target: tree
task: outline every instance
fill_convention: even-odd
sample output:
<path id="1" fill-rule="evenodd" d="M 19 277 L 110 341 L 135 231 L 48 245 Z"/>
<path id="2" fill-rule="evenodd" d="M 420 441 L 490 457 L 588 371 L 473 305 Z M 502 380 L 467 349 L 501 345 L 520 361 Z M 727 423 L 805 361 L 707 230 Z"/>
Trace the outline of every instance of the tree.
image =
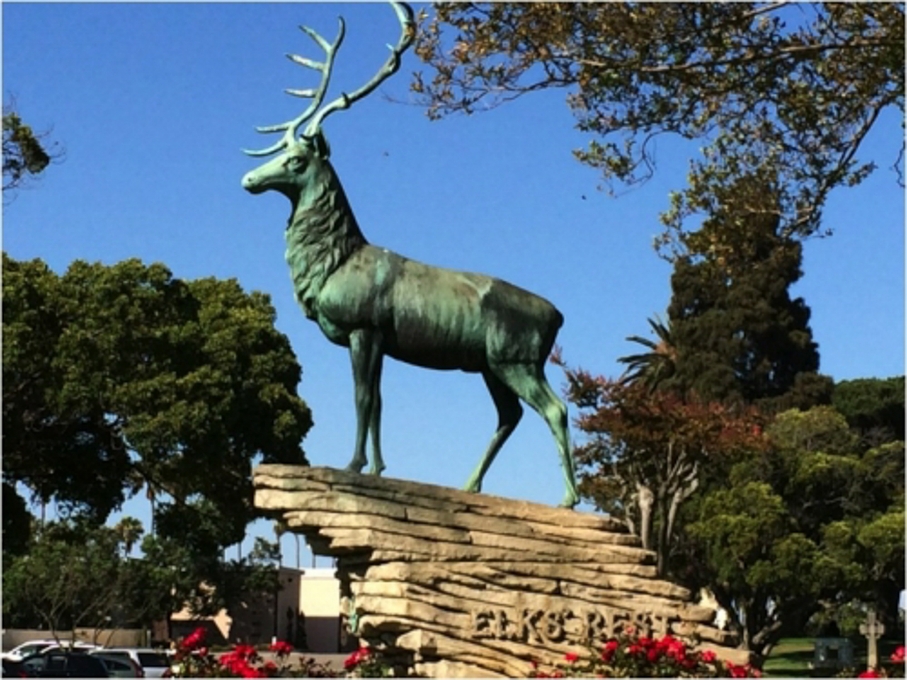
<path id="1" fill-rule="evenodd" d="M 802 629 L 808 619 L 828 602 L 844 603 L 856 598 L 872 603 L 890 616 L 904 578 L 904 533 L 903 524 L 904 478 L 903 443 L 862 454 L 856 437 L 841 414 L 826 406 L 803 411 L 791 410 L 778 415 L 766 431 L 771 444 L 759 455 L 739 459 L 730 469 L 725 486 L 714 486 L 688 504 L 682 541 L 688 574 L 710 588 L 731 616 L 731 624 L 751 650 L 765 657 L 780 637 Z"/>
<path id="2" fill-rule="evenodd" d="M 628 384 L 641 382 L 651 389 L 657 388 L 666 380 L 672 377 L 675 373 L 678 356 L 669 322 L 665 323 L 657 317 L 647 320 L 652 330 L 656 334 L 657 342 L 640 336 L 631 336 L 626 339 L 641 345 L 650 351 L 644 353 L 620 357 L 618 361 L 628 366 L 621 380 Z"/>
<path id="3" fill-rule="evenodd" d="M 3 105 L 3 119 L 2 123 L 3 135 L 2 149 L 3 153 L 3 163 L 2 168 L 4 205 L 11 201 L 16 189 L 25 185 L 28 180 L 36 177 L 45 170 L 52 160 L 62 157 L 62 152 L 56 144 L 47 145 L 47 133 L 36 133 L 23 121 L 16 111 L 14 102 Z"/>
<path id="4" fill-rule="evenodd" d="M 137 543 L 144 533 L 144 528 L 141 522 L 135 518 L 131 517 L 125 517 L 112 527 L 123 547 L 123 555 L 127 558 L 133 546 Z"/>
<path id="5" fill-rule="evenodd" d="M 122 575 L 122 562 L 115 533 L 110 529 L 93 527 L 84 522 L 50 523 L 40 527 L 27 554 L 14 558 L 4 571 L 3 584 L 3 612 L 6 625 L 29 627 L 37 625 L 50 631 L 53 636 L 64 631 L 73 632 L 76 627 L 103 627 L 120 599 L 119 589 Z"/>
<path id="6" fill-rule="evenodd" d="M 26 503 L 16 491 L 15 487 L 3 481 L 1 494 L 2 498 L 2 539 L 3 553 L 5 557 L 4 566 L 9 563 L 9 559 L 15 556 L 23 554 L 27 549 L 31 534 L 32 515 L 28 511 Z"/>
<path id="7" fill-rule="evenodd" d="M 861 143 L 885 109 L 904 106 L 904 4 L 813 3 L 804 5 L 741 3 L 446 3 L 433 6 L 434 16 L 423 18 L 415 52 L 430 69 L 429 77 L 416 72 L 412 85 L 431 118 L 483 110 L 538 90 L 568 88 L 567 102 L 577 121 L 576 128 L 591 137 L 586 148 L 574 152 L 579 160 L 599 170 L 606 182 L 632 184 L 649 178 L 655 171 L 654 138 L 667 132 L 704 142 L 702 156 L 692 160 L 688 187 L 672 195 L 670 208 L 662 217 L 667 229 L 658 244 L 666 253 L 684 232 L 684 224 L 695 214 L 714 214 L 723 189 L 740 177 L 769 171 L 777 173 L 779 232 L 783 237 L 804 237 L 820 231 L 822 207 L 831 189 L 859 184 L 876 166 L 856 159 Z M 750 215 L 752 208 L 742 199 L 728 201 L 726 207 L 734 216 Z M 899 169 L 903 156 L 893 147 L 892 160 Z"/>
<path id="8" fill-rule="evenodd" d="M 575 424 L 590 439 L 575 449 L 581 494 L 595 503 L 598 508 L 625 522 L 632 533 L 639 534 L 644 548 L 657 552 L 658 573 L 665 575 L 677 528 L 678 514 L 682 505 L 698 489 L 707 467 L 721 464 L 721 460 L 761 446 L 761 420 L 753 410 L 736 412 L 718 403 L 701 401 L 691 394 L 684 398 L 673 392 L 647 389 L 643 383 L 632 384 L 595 377 L 584 371 L 565 368 L 568 384 L 568 400 L 581 410 Z"/>
<path id="9" fill-rule="evenodd" d="M 84 516 L 99 524 L 127 498 L 146 486 L 162 499 L 155 507 L 156 532 L 177 538 L 187 536 L 187 527 L 207 527 L 203 545 L 216 553 L 241 539 L 255 511 L 252 505 L 251 467 L 252 461 L 306 463 L 299 443 L 311 425 L 311 412 L 296 393 L 301 371 L 285 336 L 274 328 L 275 311 L 266 295 L 243 292 L 236 280 L 178 280 L 162 265 L 129 260 L 110 266 L 75 261 L 61 277 L 39 260 L 18 262 L 3 254 L 3 479 L 10 484 L 22 483 L 44 502 L 52 498 L 66 511 Z"/>
<path id="10" fill-rule="evenodd" d="M 801 276 L 802 244 L 780 232 L 780 220 L 773 206 L 777 205 L 776 183 L 766 178 L 746 177 L 725 188 L 719 205 L 698 230 L 682 237 L 684 255 L 676 257 L 671 281 L 672 297 L 668 314 L 676 356 L 674 374 L 666 385 L 682 391 L 691 389 L 706 398 L 754 403 L 809 407 L 812 403 L 784 403 L 783 398 L 794 391 L 800 402 L 805 401 L 802 388 L 819 368 L 819 354 L 809 326 L 810 310 L 802 298 L 791 299 L 789 289 Z M 736 218 L 727 202 L 732 195 L 750 205 L 754 214 Z M 831 383 L 826 379 L 825 395 L 816 395 L 819 400 L 828 401 Z"/>
<path id="11" fill-rule="evenodd" d="M 903 441 L 905 437 L 905 377 L 902 376 L 884 379 L 862 379 L 839 382 L 835 385 L 832 400 L 834 407 L 846 417 L 849 424 L 859 431 L 864 440 L 872 444 L 878 444 L 891 441 Z"/>

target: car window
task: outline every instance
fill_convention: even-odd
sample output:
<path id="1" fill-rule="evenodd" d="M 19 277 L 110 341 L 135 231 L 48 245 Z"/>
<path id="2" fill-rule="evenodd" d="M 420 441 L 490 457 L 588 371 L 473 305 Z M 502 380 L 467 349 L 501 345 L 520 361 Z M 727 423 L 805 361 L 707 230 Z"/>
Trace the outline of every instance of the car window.
<path id="1" fill-rule="evenodd" d="M 46 661 L 47 660 L 43 657 L 39 656 L 23 660 L 22 663 L 23 667 L 29 671 L 36 671 L 44 668 Z"/>
<path id="2" fill-rule="evenodd" d="M 51 671 L 66 670 L 66 656 L 55 654 L 50 654 L 46 656 L 47 661 L 46 661 L 45 669 Z"/>
<path id="3" fill-rule="evenodd" d="M 87 655 L 73 655 L 69 657 L 69 669 L 79 672 L 80 674 L 85 673 L 87 677 L 98 676 L 103 677 L 106 673 L 106 667 L 101 660 L 95 657 Z"/>
<path id="4" fill-rule="evenodd" d="M 122 659 L 109 656 L 100 656 L 98 657 L 109 669 L 121 671 L 133 671 L 132 666 L 126 661 Z"/>
<path id="5" fill-rule="evenodd" d="M 129 659 L 130 655 L 126 652 L 118 651 L 103 650 L 103 655 L 106 657 L 114 657 L 118 659 Z"/>
<path id="6" fill-rule="evenodd" d="M 169 667 L 170 663 L 166 656 L 162 654 L 154 652 L 139 652 L 138 657 L 140 664 L 144 667 Z"/>

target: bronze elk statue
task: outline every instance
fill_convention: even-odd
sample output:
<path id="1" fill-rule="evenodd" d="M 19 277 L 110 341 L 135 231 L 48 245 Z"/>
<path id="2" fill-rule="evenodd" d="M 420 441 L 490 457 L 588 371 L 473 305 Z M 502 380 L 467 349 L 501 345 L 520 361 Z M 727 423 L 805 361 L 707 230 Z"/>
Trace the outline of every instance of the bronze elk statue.
<path id="1" fill-rule="evenodd" d="M 572 508 L 578 501 L 565 406 L 547 382 L 543 370 L 564 316 L 545 299 L 491 276 L 432 267 L 369 244 L 358 225 L 336 173 L 329 161 L 329 148 L 321 128 L 325 117 L 362 99 L 398 70 L 401 56 L 415 39 L 415 23 L 410 6 L 391 2 L 402 28 L 401 36 L 386 62 L 365 85 L 322 106 L 337 52 L 346 31 L 342 17 L 337 37 L 331 44 L 308 26 L 299 27 L 325 51 L 323 63 L 290 54 L 292 61 L 320 72 L 320 84 L 315 89 L 287 90 L 289 94 L 313 100 L 300 116 L 282 124 L 257 128 L 261 133 L 283 132 L 282 138 L 268 149 L 245 152 L 254 156 L 281 154 L 246 174 L 241 185 L 254 195 L 272 189 L 288 197 L 293 207 L 286 229 L 286 255 L 297 300 L 306 316 L 317 323 L 329 341 L 349 349 L 354 377 L 357 424 L 354 455 L 347 469 L 360 473 L 367 461 L 365 450 L 367 435 L 371 434 L 372 454 L 370 472 L 379 476 L 384 469 L 380 440 L 382 363 L 385 356 L 430 369 L 457 369 L 482 375 L 499 415 L 498 428 L 464 489 L 477 492 L 492 461 L 522 417 L 521 398 L 543 417 L 555 437 L 567 489 L 562 505 Z M 297 136 L 299 128 L 308 121 L 304 131 Z"/>

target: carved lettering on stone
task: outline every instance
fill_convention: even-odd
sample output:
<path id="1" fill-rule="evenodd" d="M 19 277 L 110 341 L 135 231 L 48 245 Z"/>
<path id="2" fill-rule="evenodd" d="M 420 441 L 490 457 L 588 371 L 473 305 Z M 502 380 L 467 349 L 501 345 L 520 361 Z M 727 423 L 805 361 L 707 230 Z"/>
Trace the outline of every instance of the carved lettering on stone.
<path id="1" fill-rule="evenodd" d="M 645 612 L 622 610 L 603 606 L 595 609 L 553 609 L 549 610 L 534 608 L 511 609 L 507 608 L 487 608 L 471 612 L 472 628 L 470 632 L 473 639 L 492 639 L 530 643 L 569 643 L 581 645 L 593 644 L 632 630 L 640 636 L 662 635 L 668 633 L 670 622 L 667 617 L 652 615 Z"/>

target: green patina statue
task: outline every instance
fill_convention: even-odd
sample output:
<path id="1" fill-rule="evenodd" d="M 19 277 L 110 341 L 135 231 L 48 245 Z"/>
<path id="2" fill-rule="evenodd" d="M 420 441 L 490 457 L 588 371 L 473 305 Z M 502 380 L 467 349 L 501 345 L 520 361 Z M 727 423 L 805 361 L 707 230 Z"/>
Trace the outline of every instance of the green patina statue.
<path id="1" fill-rule="evenodd" d="M 545 379 L 544 366 L 564 317 L 547 300 L 494 277 L 427 266 L 366 242 L 329 160 L 329 148 L 320 126 L 326 116 L 365 97 L 399 69 L 401 55 L 413 42 L 415 31 L 412 9 L 401 3 L 391 3 L 402 26 L 401 38 L 378 73 L 362 87 L 321 107 L 345 29 L 342 17 L 337 37 L 332 44 L 308 27 L 300 27 L 327 53 L 323 63 L 290 54 L 292 61 L 320 72 L 322 81 L 316 89 L 286 91 L 290 94 L 314 100 L 299 117 L 281 124 L 257 129 L 261 132 L 283 132 L 282 139 L 266 150 L 245 152 L 254 156 L 282 153 L 243 177 L 243 188 L 254 194 L 276 189 L 292 202 L 292 213 L 286 229 L 287 258 L 297 299 L 307 317 L 315 321 L 329 340 L 350 350 L 355 386 L 357 425 L 354 455 L 347 469 L 359 472 L 366 463 L 365 444 L 370 431 L 373 454 L 370 472 L 379 476 L 385 466 L 380 452 L 381 372 L 384 355 L 422 367 L 481 373 L 497 408 L 500 422 L 479 464 L 464 487 L 478 493 L 491 462 L 522 417 L 521 398 L 546 420 L 556 441 L 567 486 L 563 506 L 572 507 L 579 501 L 568 433 L 566 408 Z M 309 121 L 300 137 L 296 133 L 304 121 Z"/>

